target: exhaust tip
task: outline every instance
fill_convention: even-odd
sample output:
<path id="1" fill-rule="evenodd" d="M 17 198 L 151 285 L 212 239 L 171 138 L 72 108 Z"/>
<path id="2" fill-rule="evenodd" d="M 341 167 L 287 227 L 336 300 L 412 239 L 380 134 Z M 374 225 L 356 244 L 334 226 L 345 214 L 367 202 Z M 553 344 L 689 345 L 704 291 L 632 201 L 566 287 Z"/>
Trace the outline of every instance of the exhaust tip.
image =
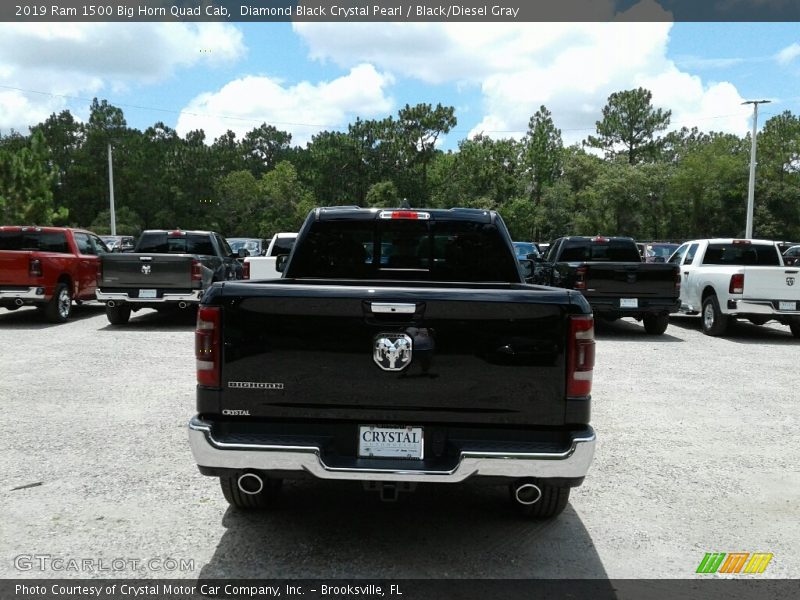
<path id="1" fill-rule="evenodd" d="M 116 302 L 112 300 L 111 300 L 107 302 L 107 306 L 110 308 L 114 308 L 116 306 Z"/>
<path id="2" fill-rule="evenodd" d="M 244 473 L 237 479 L 237 485 L 241 492 L 248 495 L 255 495 L 260 493 L 264 487 L 264 481 L 260 476 L 254 473 Z"/>
<path id="3" fill-rule="evenodd" d="M 533 505 L 541 499 L 542 495 L 541 489 L 536 485 L 532 483 L 524 483 L 515 487 L 514 496 L 517 502 L 523 505 Z"/>
<path id="4" fill-rule="evenodd" d="M 22 306 L 24 303 L 24 301 L 22 299 L 18 298 L 16 300 L 15 298 L 14 304 L 18 307 Z"/>

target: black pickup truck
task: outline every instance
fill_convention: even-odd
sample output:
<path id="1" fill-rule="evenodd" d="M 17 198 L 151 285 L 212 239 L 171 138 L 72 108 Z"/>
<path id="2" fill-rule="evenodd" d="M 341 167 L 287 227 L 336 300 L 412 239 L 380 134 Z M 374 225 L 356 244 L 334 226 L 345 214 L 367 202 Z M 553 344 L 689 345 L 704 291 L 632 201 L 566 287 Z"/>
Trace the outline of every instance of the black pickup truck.
<path id="1" fill-rule="evenodd" d="M 96 296 L 99 301 L 105 302 L 107 318 L 112 325 L 124 324 L 129 320 L 131 312 L 146 308 L 164 309 L 171 308 L 184 308 L 197 305 L 208 287 L 214 282 L 242 278 L 242 267 L 239 259 L 245 256 L 246 252 L 234 253 L 225 239 L 220 234 L 206 231 L 162 230 L 148 230 L 142 233 L 133 253 L 116 253 L 102 255 L 99 269 Z"/>
<path id="2" fill-rule="evenodd" d="M 195 346 L 197 365 L 197 414 L 189 423 L 189 442 L 201 473 L 219 478 L 226 500 L 241 509 L 269 506 L 284 479 L 312 476 L 323 479 L 360 481 L 388 501 L 419 483 L 450 483 L 475 478 L 510 486 L 515 505 L 526 515 L 547 519 L 560 513 L 567 504 L 570 488 L 581 484 L 593 457 L 596 436 L 589 425 L 595 327 L 589 305 L 580 293 L 526 284 L 505 225 L 497 213 L 479 210 L 363 209 L 350 207 L 317 209 L 310 213 L 285 264 L 282 280 L 216 283 L 204 296 L 198 312 Z"/>
<path id="3" fill-rule="evenodd" d="M 642 321 L 647 334 L 662 335 L 669 325 L 669 314 L 679 309 L 680 275 L 678 267 L 670 264 L 642 262 L 636 243 L 632 238 L 620 237 L 595 237 L 573 236 L 558 239 L 551 245 L 546 256 L 535 260 L 532 282 L 552 286 L 579 290 L 589 302 L 596 316 L 609 320 L 628 316 Z"/>

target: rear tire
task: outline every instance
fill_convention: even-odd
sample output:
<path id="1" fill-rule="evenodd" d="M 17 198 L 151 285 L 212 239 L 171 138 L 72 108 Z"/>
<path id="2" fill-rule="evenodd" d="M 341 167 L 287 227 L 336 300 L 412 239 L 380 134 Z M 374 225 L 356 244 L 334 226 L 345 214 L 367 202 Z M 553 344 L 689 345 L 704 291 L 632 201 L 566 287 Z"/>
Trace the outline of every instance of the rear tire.
<path id="1" fill-rule="evenodd" d="M 122 325 L 128 323 L 131 313 L 131 307 L 124 304 L 111 307 L 106 305 L 106 314 L 109 322 L 114 325 Z"/>
<path id="2" fill-rule="evenodd" d="M 247 510 L 268 508 L 274 504 L 279 495 L 280 490 L 282 486 L 282 480 L 273 478 L 263 477 L 263 488 L 258 494 L 246 494 L 242 492 L 237 483 L 239 474 L 234 475 L 220 476 L 220 484 L 222 489 L 223 495 L 229 504 L 235 508 Z"/>
<path id="3" fill-rule="evenodd" d="M 645 315 L 643 318 L 643 323 L 646 333 L 650 335 L 662 335 L 668 327 L 669 323 L 669 315 Z"/>
<path id="4" fill-rule="evenodd" d="M 721 336 L 726 332 L 729 322 L 728 316 L 721 313 L 718 301 L 716 295 L 709 295 L 703 302 L 701 316 L 703 333 L 710 336 Z"/>
<path id="5" fill-rule="evenodd" d="M 568 503 L 571 488 L 567 487 L 556 487 L 551 485 L 541 484 L 537 483 L 542 493 L 538 501 L 533 504 L 526 505 L 518 503 L 515 497 L 515 487 L 513 483 L 510 488 L 511 499 L 518 513 L 526 518 L 537 519 L 550 519 L 559 515 L 566 507 Z"/>
<path id="6" fill-rule="evenodd" d="M 44 306 L 44 314 L 46 319 L 52 323 L 63 323 L 67 321 L 71 313 L 72 302 L 72 298 L 69 286 L 65 283 L 59 283 L 56 287 L 54 294 L 50 301 Z"/>

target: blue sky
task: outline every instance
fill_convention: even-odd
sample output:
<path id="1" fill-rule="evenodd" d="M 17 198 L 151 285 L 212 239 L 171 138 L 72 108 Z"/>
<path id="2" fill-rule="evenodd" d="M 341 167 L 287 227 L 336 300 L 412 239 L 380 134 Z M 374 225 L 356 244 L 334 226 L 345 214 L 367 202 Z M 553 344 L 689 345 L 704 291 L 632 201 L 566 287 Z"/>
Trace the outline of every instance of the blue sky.
<path id="1" fill-rule="evenodd" d="M 202 127 L 212 139 L 230 128 L 240 135 L 265 121 L 292 133 L 294 142 L 302 145 L 321 129 L 342 129 L 357 116 L 378 119 L 397 112 L 405 103 L 440 103 L 455 106 L 459 126 L 442 141 L 442 148 L 455 148 L 459 140 L 479 132 L 496 137 L 520 136 L 540 104 L 548 106 L 567 143 L 578 141 L 592 133 L 609 93 L 640 86 L 653 90 L 655 104 L 673 110 L 673 125 L 745 134 L 752 108 L 740 105 L 743 99 L 770 98 L 774 103 L 761 108 L 759 123 L 785 110 L 800 114 L 800 25 L 793 23 L 602 23 L 576 24 L 312 23 L 151 23 L 0 24 L 0 131 L 22 130 L 67 107 L 80 119 L 88 118 L 88 101 L 96 95 L 122 108 L 130 126 L 142 129 L 160 120 L 182 133 Z"/>

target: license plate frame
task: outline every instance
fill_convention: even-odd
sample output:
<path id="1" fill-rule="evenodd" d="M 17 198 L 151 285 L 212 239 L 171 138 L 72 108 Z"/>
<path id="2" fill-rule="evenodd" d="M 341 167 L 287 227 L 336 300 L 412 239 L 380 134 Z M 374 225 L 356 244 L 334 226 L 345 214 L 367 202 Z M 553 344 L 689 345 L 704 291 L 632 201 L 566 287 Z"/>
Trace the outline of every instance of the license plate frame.
<path id="1" fill-rule="evenodd" d="M 406 426 L 362 424 L 358 426 L 358 458 L 369 458 L 419 460 L 424 459 L 424 428 L 420 426 Z M 406 441 L 409 435 L 413 441 Z"/>
<path id="2" fill-rule="evenodd" d="M 797 311 L 797 302 L 791 301 L 778 301 L 778 309 L 781 311 Z"/>
<path id="3" fill-rule="evenodd" d="M 638 298 L 620 298 L 620 308 L 638 308 Z"/>
<path id="4" fill-rule="evenodd" d="M 152 299 L 157 298 L 157 289 L 139 289 L 138 294 L 138 298 L 143 299 Z"/>

